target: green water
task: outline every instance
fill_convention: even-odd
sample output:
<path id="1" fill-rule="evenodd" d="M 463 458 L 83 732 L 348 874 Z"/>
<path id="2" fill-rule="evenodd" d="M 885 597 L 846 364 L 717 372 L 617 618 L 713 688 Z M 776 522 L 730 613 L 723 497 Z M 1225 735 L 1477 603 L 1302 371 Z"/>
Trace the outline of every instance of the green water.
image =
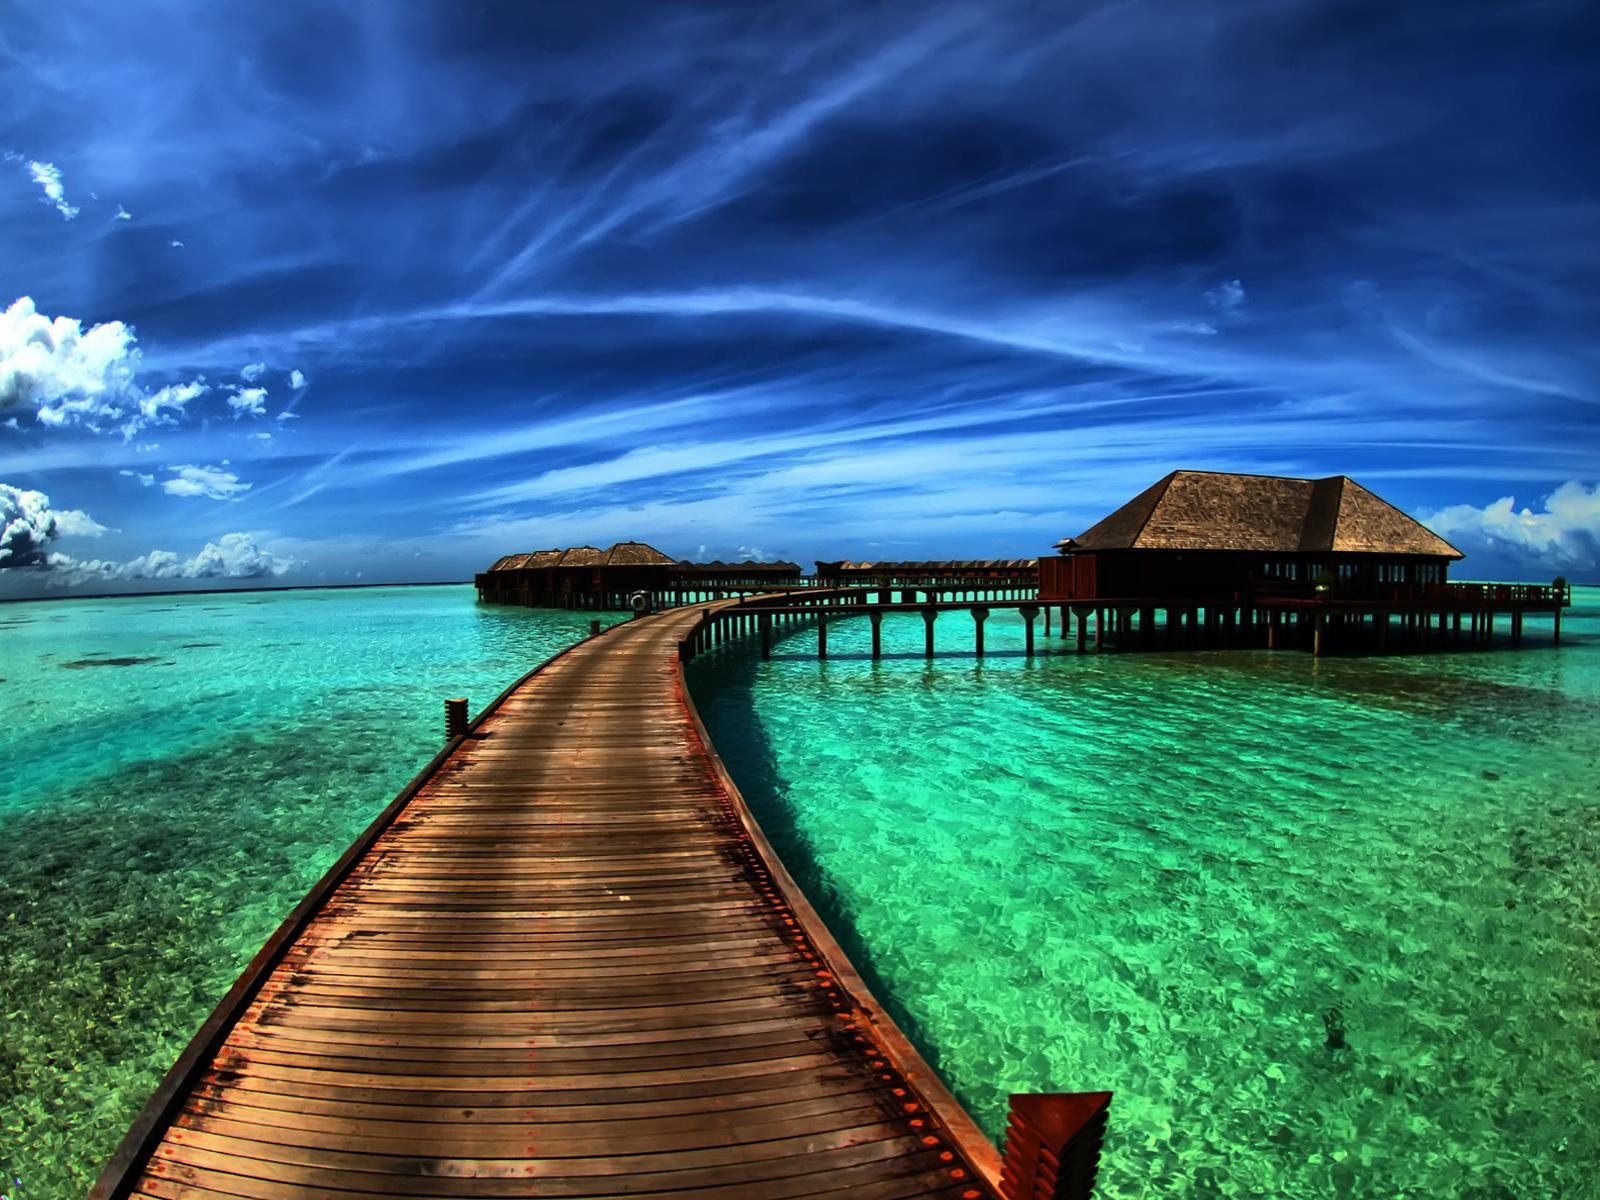
<path id="1" fill-rule="evenodd" d="M 28 1200 L 75 1200 L 83 1194 L 162 1075 L 267 936 L 356 835 L 443 743 L 442 698 L 467 695 L 475 711 L 527 669 L 587 631 L 590 614 L 477 606 L 470 587 L 433 587 L 0 605 L 0 761 L 5 762 L 0 798 L 0 1136 L 0 1190 Z"/>
<path id="2" fill-rule="evenodd" d="M 718 743 L 785 856 L 896 1015 L 993 1133 L 1009 1090 L 1112 1087 L 1117 1093 L 1102 1194 L 1113 1197 L 1596 1197 L 1600 1160 L 1600 806 L 1591 783 L 1600 749 L 1600 594 L 1582 592 L 1564 649 L 1503 652 L 1382 660 L 1313 660 L 1301 654 L 1071 655 L 1020 658 L 1020 625 L 998 613 L 987 626 L 992 657 L 921 660 L 921 620 L 886 620 L 887 661 L 867 660 L 865 623 L 838 623 L 822 666 L 803 632 L 766 665 L 747 652 L 696 664 L 693 681 Z M 448 587 L 0 605 L 0 846 L 0 1166 L 27 1200 L 79 1198 L 167 1066 L 285 912 L 440 744 L 441 698 L 467 694 L 475 710 L 524 670 L 587 630 L 588 615 L 476 606 L 470 589 Z M 1329 1050 L 1323 1013 L 1341 1008 L 1349 1049 Z M 940 637 L 967 645 L 967 618 L 944 617 Z"/>
<path id="3" fill-rule="evenodd" d="M 991 617 L 986 662 L 961 654 L 924 662 L 920 617 L 885 619 L 885 661 L 872 663 L 865 620 L 831 626 L 828 662 L 815 659 L 815 633 L 795 633 L 769 664 L 742 654 L 697 663 L 692 681 L 714 739 L 784 857 L 885 1002 L 987 1130 L 999 1135 L 1009 1091 L 1113 1089 L 1115 1095 L 1100 1194 L 1109 1197 L 1358 1197 L 1588 1200 L 1600 1193 L 1600 592 L 1582 589 L 1555 651 L 1546 620 L 1529 621 L 1528 649 L 1365 660 L 1247 652 L 1079 656 L 1060 649 L 1029 663 L 1014 615 Z M 972 622 L 964 613 L 940 618 L 940 644 L 971 648 Z"/>

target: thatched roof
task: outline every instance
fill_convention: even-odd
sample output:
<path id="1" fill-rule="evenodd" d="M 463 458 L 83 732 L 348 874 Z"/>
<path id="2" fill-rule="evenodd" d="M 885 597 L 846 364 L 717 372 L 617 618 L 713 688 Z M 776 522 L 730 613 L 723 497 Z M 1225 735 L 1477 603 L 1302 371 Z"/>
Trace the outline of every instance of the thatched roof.
<path id="1" fill-rule="evenodd" d="M 1077 537 L 1057 544 L 1063 550 L 1213 550 L 1279 553 L 1310 552 L 1368 553 L 1462 558 L 1462 553 L 1413 519 L 1346 476 L 1310 479 L 1180 470 L 1171 473 Z"/>
<path id="2" fill-rule="evenodd" d="M 645 543 L 630 541 L 616 543 L 605 553 L 605 564 L 612 566 L 673 566 L 675 561 L 660 551 Z"/>
<path id="3" fill-rule="evenodd" d="M 564 568 L 598 567 L 604 564 L 605 553 L 596 547 L 590 546 L 571 547 L 563 552 L 557 566 Z"/>
<path id="4" fill-rule="evenodd" d="M 638 542 L 618 542 L 604 552 L 593 546 L 543 550 L 528 554 L 506 555 L 491 565 L 490 571 L 551 569 L 557 567 L 575 567 L 673 565 L 673 560 L 649 545 Z"/>

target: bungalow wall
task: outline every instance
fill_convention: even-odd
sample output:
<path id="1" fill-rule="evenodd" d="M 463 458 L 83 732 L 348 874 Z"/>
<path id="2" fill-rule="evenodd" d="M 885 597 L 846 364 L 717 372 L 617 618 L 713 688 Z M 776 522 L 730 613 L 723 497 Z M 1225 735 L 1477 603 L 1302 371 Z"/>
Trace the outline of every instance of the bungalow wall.
<path id="1" fill-rule="evenodd" d="M 1040 560 L 1040 599 L 1048 600 L 1139 599 L 1209 599 L 1247 597 L 1257 590 L 1309 590 L 1325 571 L 1335 576 L 1335 592 L 1350 597 L 1393 595 L 1397 589 L 1417 589 L 1446 582 L 1448 558 L 1360 554 L 1134 550 L 1082 552 Z"/>

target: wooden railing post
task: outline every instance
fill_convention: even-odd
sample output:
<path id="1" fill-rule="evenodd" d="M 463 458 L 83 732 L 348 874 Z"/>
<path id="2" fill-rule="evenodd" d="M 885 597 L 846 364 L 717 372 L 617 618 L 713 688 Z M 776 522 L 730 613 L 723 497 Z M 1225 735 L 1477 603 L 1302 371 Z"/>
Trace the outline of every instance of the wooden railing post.
<path id="1" fill-rule="evenodd" d="M 1089 1200 L 1093 1192 L 1112 1092 L 1087 1092 L 1083 1093 L 1013 1094 L 1002 1162 L 1001 1195 L 1007 1200 Z"/>
<path id="2" fill-rule="evenodd" d="M 451 698 L 444 701 L 445 717 L 445 734 L 448 741 L 465 735 L 468 727 L 468 700 L 464 698 Z"/>

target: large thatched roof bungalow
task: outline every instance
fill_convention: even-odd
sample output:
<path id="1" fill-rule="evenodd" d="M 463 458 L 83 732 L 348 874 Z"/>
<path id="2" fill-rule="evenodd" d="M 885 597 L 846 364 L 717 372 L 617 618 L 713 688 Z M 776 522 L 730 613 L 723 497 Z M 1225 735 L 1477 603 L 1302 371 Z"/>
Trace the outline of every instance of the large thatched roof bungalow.
<path id="1" fill-rule="evenodd" d="M 627 596 L 634 591 L 655 591 L 666 587 L 675 563 L 669 556 L 643 542 L 617 542 L 605 551 L 590 545 L 503 556 L 474 579 L 480 599 L 529 606 L 579 608 L 617 608 L 625 605 Z"/>
<path id="2" fill-rule="evenodd" d="M 1445 583 L 1450 562 L 1461 559 L 1461 552 L 1408 515 L 1344 475 L 1317 479 L 1175 470 L 1082 533 L 1057 543 L 1058 557 L 1041 561 L 1041 599 L 1079 599 L 1247 597 L 1257 592 L 1312 587 L 1320 579 L 1346 596 Z"/>

